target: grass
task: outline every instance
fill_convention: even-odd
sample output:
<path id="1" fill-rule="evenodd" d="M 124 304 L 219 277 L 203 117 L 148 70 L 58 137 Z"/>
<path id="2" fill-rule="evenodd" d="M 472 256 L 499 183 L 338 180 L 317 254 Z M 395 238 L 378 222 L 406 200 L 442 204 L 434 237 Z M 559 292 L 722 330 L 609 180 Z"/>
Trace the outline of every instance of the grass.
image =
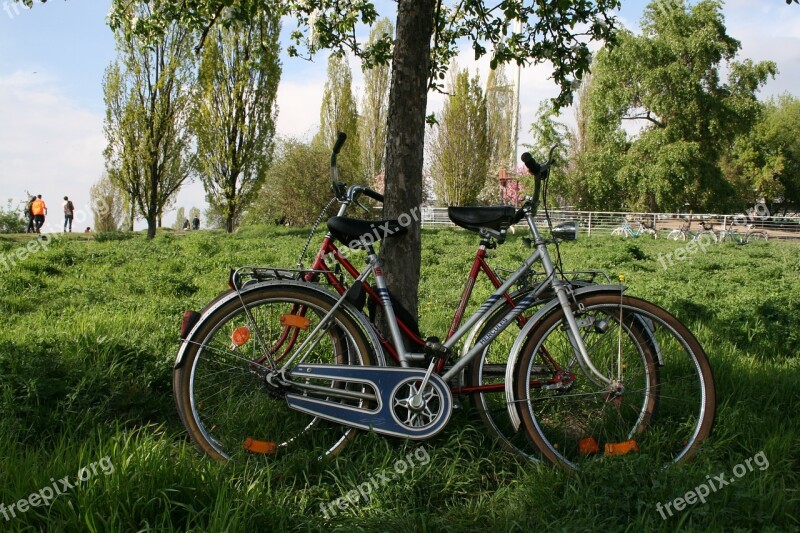
<path id="1" fill-rule="evenodd" d="M 184 309 L 199 309 L 225 287 L 229 267 L 248 264 L 294 265 L 308 231 L 303 229 L 247 228 L 234 236 L 204 231 L 184 235 L 162 232 L 152 242 L 106 234 L 90 241 L 80 234 L 57 240 L 8 269 L 0 263 L 0 311 L 4 319 L 0 337 L 0 500 L 6 507 L 68 475 L 74 481 L 81 468 L 108 456 L 114 473 L 97 472 L 53 500 L 6 520 L 0 511 L 0 529 L 14 531 L 194 530 L 199 531 L 446 531 L 559 529 L 578 530 L 696 529 L 713 531 L 756 528 L 779 531 L 800 529 L 800 424 L 797 385 L 800 366 L 800 245 L 792 243 L 721 244 L 686 252 L 683 260 L 665 257 L 686 243 L 595 237 L 561 245 L 566 268 L 601 268 L 616 276 L 623 273 L 631 293 L 658 303 L 685 321 L 706 348 L 716 376 L 719 406 L 715 433 L 694 462 L 653 476 L 643 476 L 631 465 L 605 464 L 573 477 L 544 464 L 526 464 L 499 450 L 469 413 L 457 413 L 444 433 L 423 445 L 430 460 L 399 475 L 393 466 L 421 445 L 364 433 L 334 462 L 322 463 L 299 457 L 276 461 L 260 458 L 220 465 L 198 454 L 187 438 L 171 400 L 171 368 L 178 346 L 177 329 Z M 473 234 L 444 229 L 425 232 L 420 300 L 422 331 L 442 336 L 446 331 L 477 241 Z M 737 466 L 762 451 L 770 466 L 753 470 L 700 502 L 663 520 L 656 509 L 722 472 L 728 478 Z M 321 509 L 381 473 L 391 474 L 369 499 L 327 518 Z M 511 267 L 529 253 L 518 237 L 493 252 L 492 265 Z M 0 253 L 4 258 L 29 242 L 28 236 L 0 237 Z M 475 297 L 486 296 L 490 290 L 482 285 Z"/>

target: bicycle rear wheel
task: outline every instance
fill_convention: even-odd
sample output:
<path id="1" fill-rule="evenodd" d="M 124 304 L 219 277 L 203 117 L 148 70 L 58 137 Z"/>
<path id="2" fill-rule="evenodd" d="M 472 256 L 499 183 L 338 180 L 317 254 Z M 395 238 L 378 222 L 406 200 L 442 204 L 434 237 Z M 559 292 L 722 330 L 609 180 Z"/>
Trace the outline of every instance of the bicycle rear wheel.
<path id="1" fill-rule="evenodd" d="M 662 309 L 646 301 L 625 296 L 607 295 L 589 295 L 579 299 L 575 314 L 592 364 L 598 372 L 588 369 L 576 355 L 565 328 L 566 321 L 563 310 L 559 309 L 544 319 L 523 348 L 516 372 L 515 390 L 523 424 L 534 443 L 549 460 L 567 469 L 580 469 L 587 461 L 633 455 L 645 456 L 656 469 L 685 460 L 696 453 L 702 440 L 710 434 L 715 414 L 715 389 L 709 363 L 697 340 L 677 319 Z M 562 371 L 562 381 L 555 387 L 533 387 L 543 348 Z M 639 334 L 634 326 L 637 320 L 647 321 L 650 339 L 636 339 Z"/>
<path id="2" fill-rule="evenodd" d="M 243 291 L 241 299 L 233 298 L 205 318 L 191 338 L 183 364 L 175 370 L 173 381 L 184 423 L 191 437 L 201 450 L 216 459 L 223 460 L 246 454 L 278 455 L 294 450 L 302 450 L 326 457 L 337 455 L 355 435 L 356 430 L 323 421 L 315 417 L 289 409 L 284 396 L 292 388 L 277 386 L 271 371 L 280 369 L 328 313 L 336 301 L 334 296 L 305 288 L 275 285 Z M 337 309 L 328 326 L 322 329 L 309 346 L 310 352 L 303 362 L 343 365 L 370 365 L 373 361 L 372 349 L 360 328 L 347 313 Z M 328 385 L 332 390 L 362 391 L 363 386 L 335 382 Z M 367 400 L 339 400 L 349 405 L 362 406 Z M 270 368 L 267 352 L 274 358 L 277 368 Z"/>

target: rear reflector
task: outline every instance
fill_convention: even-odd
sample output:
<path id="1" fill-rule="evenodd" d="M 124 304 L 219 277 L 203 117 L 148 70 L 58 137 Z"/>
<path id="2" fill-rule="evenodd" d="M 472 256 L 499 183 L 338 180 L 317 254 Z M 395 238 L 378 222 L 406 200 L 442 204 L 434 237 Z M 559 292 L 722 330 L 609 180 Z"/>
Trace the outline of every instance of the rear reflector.
<path id="1" fill-rule="evenodd" d="M 247 437 L 243 445 L 243 449 L 254 453 L 266 455 L 275 455 L 277 448 L 276 442 L 260 441 Z"/>
<path id="2" fill-rule="evenodd" d="M 280 316 L 280 322 L 282 326 L 289 327 L 295 327 L 303 330 L 307 329 L 310 324 L 310 320 L 305 317 L 297 315 L 291 314 L 284 314 Z"/>
<path id="3" fill-rule="evenodd" d="M 232 334 L 231 339 L 234 347 L 239 347 L 246 343 L 250 340 L 250 332 L 248 326 L 243 326 L 236 328 Z"/>
<path id="4" fill-rule="evenodd" d="M 605 456 L 609 456 L 624 455 L 630 452 L 638 452 L 639 450 L 637 442 L 634 440 L 632 440 L 619 443 L 605 443 Z"/>

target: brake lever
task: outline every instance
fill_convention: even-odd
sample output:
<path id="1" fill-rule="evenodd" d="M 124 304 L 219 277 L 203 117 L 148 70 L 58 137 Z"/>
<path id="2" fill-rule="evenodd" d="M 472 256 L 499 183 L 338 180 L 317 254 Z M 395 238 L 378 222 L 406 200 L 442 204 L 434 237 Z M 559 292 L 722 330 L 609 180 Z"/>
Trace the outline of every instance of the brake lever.
<path id="1" fill-rule="evenodd" d="M 358 199 L 354 199 L 354 202 L 361 208 L 366 212 L 368 213 L 370 212 L 369 208 L 362 204 Z"/>

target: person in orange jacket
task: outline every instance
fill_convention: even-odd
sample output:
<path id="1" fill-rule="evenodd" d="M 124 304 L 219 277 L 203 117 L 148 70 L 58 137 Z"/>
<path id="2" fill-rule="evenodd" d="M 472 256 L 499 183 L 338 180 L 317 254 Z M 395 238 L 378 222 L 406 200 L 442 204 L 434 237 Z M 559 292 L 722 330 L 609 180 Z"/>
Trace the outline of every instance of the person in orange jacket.
<path id="1" fill-rule="evenodd" d="M 35 233 L 41 233 L 41 228 L 45 221 L 45 217 L 47 214 L 47 207 L 45 203 L 42 199 L 42 194 L 38 195 L 36 200 L 32 202 L 31 207 L 31 211 L 34 217 L 35 229 Z"/>

